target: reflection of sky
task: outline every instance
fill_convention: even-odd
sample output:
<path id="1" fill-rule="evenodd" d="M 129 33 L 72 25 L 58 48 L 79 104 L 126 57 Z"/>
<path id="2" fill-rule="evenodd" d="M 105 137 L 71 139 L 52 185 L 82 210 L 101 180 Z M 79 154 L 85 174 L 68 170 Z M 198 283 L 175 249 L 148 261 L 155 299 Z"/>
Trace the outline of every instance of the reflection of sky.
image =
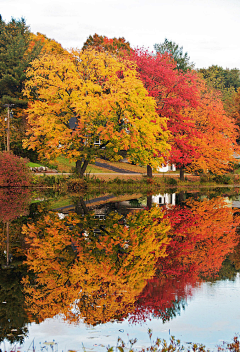
<path id="1" fill-rule="evenodd" d="M 238 275 L 235 281 L 220 281 L 213 284 L 209 283 L 204 283 L 194 290 L 193 295 L 189 300 L 185 310 L 178 316 L 171 321 L 164 324 L 159 320 L 155 318 L 141 325 L 131 325 L 126 321 L 118 323 L 110 323 L 93 327 L 86 327 L 83 323 L 77 326 L 64 323 L 59 319 L 48 319 L 40 324 L 32 324 L 29 327 L 29 336 L 22 347 L 22 351 L 27 350 L 34 337 L 37 351 L 40 351 L 43 342 L 55 340 L 58 344 L 58 351 L 66 351 L 70 349 L 76 349 L 81 351 L 84 344 L 88 351 L 107 351 L 100 345 L 111 346 L 116 345 L 118 336 L 122 337 L 126 342 L 128 340 L 127 333 L 132 338 L 138 337 L 137 346 L 148 346 L 147 328 L 152 328 L 154 337 L 169 339 L 169 333 L 184 342 L 200 342 L 205 344 L 209 348 L 221 343 L 223 339 L 228 342 L 233 338 L 235 333 L 240 332 L 240 276 Z M 0 344 L 2 349 L 4 344 Z"/>

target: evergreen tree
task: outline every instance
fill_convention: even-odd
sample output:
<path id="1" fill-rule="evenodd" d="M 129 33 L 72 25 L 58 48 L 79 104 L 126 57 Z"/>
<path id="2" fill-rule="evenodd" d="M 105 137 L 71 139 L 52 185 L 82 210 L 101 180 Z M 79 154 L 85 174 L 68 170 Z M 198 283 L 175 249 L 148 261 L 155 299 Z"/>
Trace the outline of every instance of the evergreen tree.
<path id="1" fill-rule="evenodd" d="M 190 59 L 187 52 L 185 54 L 183 51 L 183 47 L 179 47 L 179 45 L 174 42 L 170 41 L 167 38 L 163 43 L 157 44 L 154 45 L 154 48 L 157 52 L 162 54 L 167 53 L 176 61 L 177 65 L 177 69 L 185 72 L 190 70 L 194 68 L 194 64 L 190 62 Z"/>
<path id="2" fill-rule="evenodd" d="M 5 23 L 0 16 L 0 105 L 1 110 L 4 106 L 4 104 L 13 104 L 17 107 L 26 107 L 27 103 L 26 98 L 23 98 L 22 93 L 23 84 L 26 77 L 26 70 L 32 60 L 37 57 L 41 50 L 41 46 L 40 42 L 36 43 L 31 47 L 31 33 L 23 18 L 19 20 L 12 19 L 9 23 Z"/>
<path id="3" fill-rule="evenodd" d="M 27 107 L 27 100 L 25 96 L 24 98 L 22 92 L 26 76 L 26 71 L 32 60 L 36 58 L 39 54 L 43 45 L 41 41 L 35 42 L 32 39 L 32 34 L 30 31 L 23 18 L 19 20 L 13 19 L 8 23 L 4 22 L 0 15 L 0 126 L 0 150 L 6 150 L 6 131 L 7 125 L 5 121 L 9 111 L 8 110 L 9 106 L 13 113 L 10 114 L 13 119 L 11 119 L 10 128 L 10 149 L 14 151 L 15 154 L 25 157 L 29 157 L 33 160 L 36 159 L 36 153 L 24 151 L 22 147 L 22 140 L 25 136 L 26 122 L 26 117 L 23 109 Z"/>

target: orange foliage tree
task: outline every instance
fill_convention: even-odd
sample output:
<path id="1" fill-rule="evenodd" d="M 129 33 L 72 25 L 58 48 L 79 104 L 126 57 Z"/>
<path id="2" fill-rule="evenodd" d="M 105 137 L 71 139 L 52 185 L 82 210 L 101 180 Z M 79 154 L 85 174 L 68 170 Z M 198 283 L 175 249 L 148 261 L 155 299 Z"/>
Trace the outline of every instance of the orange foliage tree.
<path id="1" fill-rule="evenodd" d="M 188 167 L 188 171 L 195 171 L 202 170 L 204 173 L 211 172 L 215 174 L 221 174 L 227 171 L 235 161 L 235 153 L 238 153 L 239 149 L 237 142 L 239 132 L 234 120 L 225 113 L 222 102 L 218 94 L 206 87 L 204 83 L 200 81 L 201 99 L 200 104 L 195 109 L 187 109 L 182 114 L 193 120 L 199 133 L 199 134 L 192 137 L 193 143 L 198 151 L 198 156 L 193 158 L 192 162 Z"/>
<path id="2" fill-rule="evenodd" d="M 83 318 L 86 323 L 94 325 L 101 322 L 106 322 L 112 319 L 119 319 L 133 309 L 135 300 L 146 284 L 146 280 L 152 277 L 155 272 L 155 265 L 158 258 L 165 255 L 165 248 L 168 241 L 166 233 L 169 229 L 168 221 L 163 219 L 161 208 L 154 208 L 128 215 L 125 225 L 121 224 L 121 217 L 114 212 L 102 221 L 96 220 L 92 214 L 88 214 L 84 217 L 75 215 L 63 220 L 58 219 L 56 214 L 48 215 L 34 224 L 29 224 L 23 229 L 29 246 L 26 262 L 35 275 L 35 279 L 26 278 L 24 282 L 28 308 L 32 314 L 36 314 L 42 319 L 63 313 L 68 321 L 76 322 Z M 75 308 L 73 312 L 72 305 L 75 301 Z"/>

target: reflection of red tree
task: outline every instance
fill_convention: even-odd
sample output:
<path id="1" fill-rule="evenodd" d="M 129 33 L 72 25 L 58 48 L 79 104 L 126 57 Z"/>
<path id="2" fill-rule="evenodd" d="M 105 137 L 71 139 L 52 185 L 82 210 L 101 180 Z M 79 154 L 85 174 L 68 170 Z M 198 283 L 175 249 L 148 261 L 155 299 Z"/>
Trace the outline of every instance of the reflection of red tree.
<path id="1" fill-rule="evenodd" d="M 182 209 L 178 206 L 166 211 L 166 215 L 170 220 L 172 227 L 171 234 L 169 234 L 172 239 L 167 249 L 168 259 L 159 261 L 159 268 L 163 267 L 163 272 L 167 274 L 172 274 L 176 275 L 180 272 L 188 272 L 205 275 L 211 275 L 217 272 L 220 268 L 223 261 L 228 253 L 232 252 L 237 243 L 236 228 L 239 224 L 238 216 L 234 218 L 234 212 L 231 207 L 227 204 L 223 198 L 219 197 L 210 200 L 206 199 L 199 201 L 190 200 L 186 202 L 186 207 Z"/>
<path id="2" fill-rule="evenodd" d="M 22 215 L 26 215 L 28 208 L 30 196 L 30 190 L 26 188 L 0 188 L 0 221 L 7 222 L 11 221 Z"/>
<path id="3" fill-rule="evenodd" d="M 149 280 L 138 299 L 135 305 L 135 310 L 134 314 L 129 318 L 132 323 L 139 321 L 145 321 L 151 318 L 152 315 L 162 319 L 163 323 L 168 320 L 177 315 L 184 303 L 187 297 L 192 295 L 192 289 L 196 283 L 196 277 L 191 277 L 188 275 L 183 275 L 177 278 L 172 276 L 166 277 L 162 276 L 153 278 L 154 279 Z"/>
<path id="4" fill-rule="evenodd" d="M 152 314 L 166 320 L 170 318 L 176 314 L 178 308 L 178 303 L 186 298 L 191 292 L 191 288 L 193 288 L 203 275 L 205 277 L 216 274 L 219 270 L 226 255 L 232 252 L 237 243 L 236 227 L 240 224 L 238 217 L 234 217 L 234 212 L 221 197 L 209 200 L 207 199 L 200 201 L 188 200 L 184 209 L 177 205 L 166 210 L 165 215 L 170 221 L 171 225 L 171 229 L 168 234 L 171 239 L 167 247 L 166 251 L 168 255 L 159 259 L 157 265 L 157 278 L 150 280 L 137 300 L 135 314 L 131 319 L 133 321 L 146 319 Z"/>

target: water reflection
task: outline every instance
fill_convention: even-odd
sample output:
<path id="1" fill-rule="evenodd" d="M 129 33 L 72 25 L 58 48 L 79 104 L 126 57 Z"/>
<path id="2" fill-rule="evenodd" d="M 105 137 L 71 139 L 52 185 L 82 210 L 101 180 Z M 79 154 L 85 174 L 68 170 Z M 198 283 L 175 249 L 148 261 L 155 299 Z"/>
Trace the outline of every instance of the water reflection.
<path id="1" fill-rule="evenodd" d="M 201 282 L 229 278 L 233 279 L 240 267 L 239 255 L 240 247 L 237 231 L 239 219 L 228 198 L 219 196 L 215 197 L 196 194 L 160 194 L 153 196 L 124 196 L 120 202 L 112 195 L 105 198 L 100 196 L 87 202 L 82 197 L 75 197 L 72 204 L 60 208 L 52 206 L 56 211 L 49 211 L 50 203 L 30 203 L 30 194 L 26 190 L 11 193 L 7 190 L 0 189 L 0 218 L 2 222 L 0 226 L 0 256 L 1 262 L 0 295 L 1 305 L 0 323 L 2 327 L 0 341 L 6 340 L 22 342 L 27 333 L 27 324 L 33 322 L 37 323 L 61 314 L 67 322 L 77 324 L 83 321 L 92 326 L 99 324 L 127 319 L 132 323 L 147 321 L 153 317 L 166 322 L 178 315 L 186 306 L 187 297 L 191 296 L 194 289 Z"/>
<path id="2" fill-rule="evenodd" d="M 64 219 L 60 219 L 57 214 L 51 213 L 35 223 L 24 227 L 23 231 L 25 235 L 28 246 L 26 262 L 29 268 L 35 275 L 32 282 L 28 276 L 24 281 L 27 303 L 30 311 L 39 316 L 41 320 L 51 317 L 57 314 L 64 314 L 68 321 L 76 322 L 82 319 L 88 324 L 94 325 L 126 317 L 134 308 L 134 302 L 143 289 L 147 280 L 153 277 L 155 273 L 157 260 L 165 255 L 166 245 L 168 241 L 167 233 L 170 229 L 168 220 L 163 218 L 163 212 L 158 207 L 130 214 L 125 218 L 116 213 L 111 213 L 100 219 L 91 212 L 84 216 L 73 214 Z M 75 302 L 74 307 L 70 305 Z"/>
<path id="3" fill-rule="evenodd" d="M 179 306 L 184 306 L 184 300 L 191 294 L 192 290 L 201 280 L 215 277 L 216 278 L 224 260 L 228 254 L 232 252 L 239 242 L 236 229 L 239 224 L 239 218 L 234 216 L 235 212 L 228 205 L 224 198 L 218 197 L 210 200 L 206 198 L 202 200 L 198 200 L 188 199 L 183 206 L 167 206 L 165 210 L 164 217 L 170 220 L 171 228 L 168 234 L 169 242 L 166 251 L 167 255 L 163 258 L 160 257 L 156 265 L 157 273 L 154 279 L 150 280 L 136 302 L 136 307 L 135 316 L 130 317 L 132 321 L 149 319 L 151 315 L 159 317 L 164 321 L 168 320 L 175 316 L 179 310 Z"/>
<path id="4" fill-rule="evenodd" d="M 0 249 L 0 260 L 1 264 L 0 273 L 0 324 L 1 328 L 0 333 L 0 342 L 7 338 L 11 343 L 18 342 L 23 342 L 28 330 L 26 326 L 29 321 L 28 315 L 25 309 L 25 296 L 23 292 L 22 278 L 27 269 L 23 267 L 22 262 L 24 258 L 24 238 L 21 233 L 23 221 L 19 217 L 27 216 L 30 199 L 30 191 L 27 189 L 8 189 L 0 188 L 0 222 Z"/>

